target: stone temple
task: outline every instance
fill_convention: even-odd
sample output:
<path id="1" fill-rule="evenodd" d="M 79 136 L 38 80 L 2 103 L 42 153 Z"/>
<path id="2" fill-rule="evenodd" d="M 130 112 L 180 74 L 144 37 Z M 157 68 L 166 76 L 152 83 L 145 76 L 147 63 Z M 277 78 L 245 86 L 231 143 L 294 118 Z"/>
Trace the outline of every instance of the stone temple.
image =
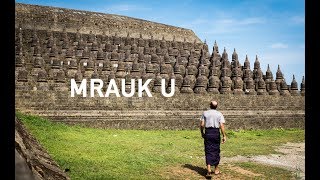
<path id="1" fill-rule="evenodd" d="M 266 73 L 261 70 L 259 57 L 255 57 L 253 70 L 250 66 L 250 59 L 246 57 L 243 64 L 240 63 L 236 50 L 230 47 L 222 48 L 215 42 L 210 55 L 208 45 L 200 40 L 192 30 L 167 25 L 149 21 L 116 15 L 16 3 L 15 25 L 15 107 L 17 111 L 43 116 L 53 121 L 58 121 L 70 124 L 80 124 L 100 128 L 135 129 L 197 129 L 202 111 L 208 109 L 210 100 L 214 99 L 219 102 L 219 109 L 225 116 L 227 129 L 305 128 L 305 80 L 298 84 L 293 74 L 291 82 L 286 81 L 280 67 L 273 73 L 268 65 Z M 16 178 L 25 179 L 33 179 L 32 175 L 38 179 L 71 179 L 59 167 L 16 118 L 15 123 L 15 140 Z M 152 80 L 148 87 L 152 91 L 153 97 L 142 96 L 122 97 L 94 97 L 70 96 L 70 85 L 71 79 L 75 79 L 76 83 L 80 83 L 84 79 L 100 79 L 107 83 L 113 78 L 120 85 L 120 79 L 125 79 L 126 90 L 131 91 L 131 79 L 141 79 L 145 82 L 148 78 Z M 165 79 L 167 91 L 171 91 L 169 79 L 175 79 L 175 94 L 171 97 L 164 97 L 161 93 L 161 79 Z"/>
<path id="2" fill-rule="evenodd" d="M 219 108 L 225 115 L 227 122 L 226 126 L 231 129 L 276 128 L 304 128 L 305 114 L 305 80 L 298 84 L 293 74 L 291 82 L 285 79 L 280 67 L 274 71 L 268 67 L 266 72 L 261 71 L 259 57 L 252 58 L 246 57 L 242 65 L 235 47 L 221 47 L 215 42 L 210 55 L 208 45 L 200 40 L 192 30 L 139 19 L 116 15 L 68 9 L 16 3 L 15 22 L 15 102 L 16 110 L 46 117 L 54 121 L 59 121 L 71 124 L 83 124 L 93 127 L 131 129 L 196 129 L 202 111 L 208 108 L 211 99 L 215 99 L 220 103 Z M 70 97 L 70 79 L 74 79 L 78 84 L 84 79 L 98 78 L 107 83 L 113 78 L 120 86 L 120 79 L 126 79 L 126 87 L 131 88 L 130 79 L 152 79 L 149 87 L 154 97 L 85 97 L 80 96 Z M 175 79 L 175 93 L 173 97 L 167 98 L 161 95 L 161 79 L 165 79 L 168 93 L 170 88 L 169 79 Z M 254 68 L 250 69 L 250 63 L 254 63 Z"/>

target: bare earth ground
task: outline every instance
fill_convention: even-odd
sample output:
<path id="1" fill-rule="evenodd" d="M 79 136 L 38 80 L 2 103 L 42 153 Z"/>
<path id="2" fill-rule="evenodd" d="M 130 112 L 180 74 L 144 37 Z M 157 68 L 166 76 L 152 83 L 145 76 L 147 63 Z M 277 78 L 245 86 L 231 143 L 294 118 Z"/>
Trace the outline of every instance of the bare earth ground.
<path id="1" fill-rule="evenodd" d="M 262 155 L 249 157 L 239 156 L 221 159 L 221 163 L 231 162 L 238 161 L 247 161 L 256 162 L 273 166 L 284 168 L 291 171 L 295 172 L 300 179 L 305 179 L 305 143 L 291 143 L 289 142 L 281 146 L 277 147 L 276 151 L 280 153 L 278 154 Z"/>
<path id="2" fill-rule="evenodd" d="M 277 154 L 264 155 L 252 156 L 248 156 L 222 157 L 220 162 L 221 166 L 225 171 L 218 175 L 214 175 L 211 179 L 221 179 L 225 180 L 234 179 L 234 173 L 238 173 L 254 179 L 255 178 L 267 178 L 260 174 L 247 170 L 238 166 L 233 165 L 232 163 L 241 162 L 254 162 L 271 166 L 283 168 L 292 171 L 297 179 L 305 180 L 305 143 L 291 143 L 289 142 L 276 148 Z M 161 175 L 165 178 L 171 179 L 173 174 L 177 175 L 176 179 L 205 179 L 206 170 L 204 166 L 200 167 L 195 165 L 186 164 L 179 167 L 171 167 Z"/>

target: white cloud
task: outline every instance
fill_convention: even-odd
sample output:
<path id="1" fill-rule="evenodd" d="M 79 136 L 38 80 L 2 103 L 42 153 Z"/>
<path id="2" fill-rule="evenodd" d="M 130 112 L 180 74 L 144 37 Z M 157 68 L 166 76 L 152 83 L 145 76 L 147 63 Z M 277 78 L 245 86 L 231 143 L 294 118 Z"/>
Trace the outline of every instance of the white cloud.
<path id="1" fill-rule="evenodd" d="M 235 23 L 235 19 L 222 19 L 215 22 L 218 24 L 221 25 L 229 25 Z"/>
<path id="2" fill-rule="evenodd" d="M 201 18 L 197 19 L 196 19 L 190 22 L 190 24 L 194 25 L 205 24 L 211 22 L 205 19 L 199 19 Z"/>
<path id="3" fill-rule="evenodd" d="M 274 49 L 284 49 L 288 48 L 288 45 L 287 44 L 279 43 L 275 43 L 270 46 L 270 47 Z"/>
<path id="4" fill-rule="evenodd" d="M 243 19 L 238 22 L 238 24 L 243 25 L 259 24 L 261 24 L 265 23 L 265 19 L 264 18 L 254 17 L 253 18 L 249 18 Z"/>
<path id="5" fill-rule="evenodd" d="M 222 25 L 235 25 L 237 26 L 242 25 L 246 25 L 261 24 L 265 23 L 265 19 L 264 18 L 256 17 L 249 17 L 251 18 L 237 19 L 231 19 L 229 18 L 223 19 L 216 21 L 217 24 Z"/>
<path id="6" fill-rule="evenodd" d="M 238 30 L 248 26 L 249 25 L 261 24 L 265 23 L 266 20 L 264 18 L 256 17 L 251 17 L 249 18 L 239 19 L 229 18 L 225 18 L 217 20 L 214 21 L 210 19 L 200 18 L 194 19 L 195 20 L 179 25 L 182 27 L 187 27 L 191 28 L 195 27 L 199 25 L 205 25 L 206 27 L 211 26 L 213 27 L 211 28 L 206 28 L 208 29 L 212 29 L 214 33 L 215 33 L 221 29 L 222 32 L 226 32 Z"/>
<path id="7" fill-rule="evenodd" d="M 201 33 L 202 33 L 210 35 L 233 34 L 236 32 L 244 31 L 250 29 L 253 25 L 263 24 L 267 21 L 263 18 L 259 17 L 251 17 L 249 18 L 238 19 L 232 18 L 223 18 L 215 21 L 206 19 L 196 19 L 185 26 L 184 27 L 192 29 L 198 29 L 200 34 Z M 200 31 L 199 27 L 199 25 L 206 27 L 205 29 L 201 29 Z"/>

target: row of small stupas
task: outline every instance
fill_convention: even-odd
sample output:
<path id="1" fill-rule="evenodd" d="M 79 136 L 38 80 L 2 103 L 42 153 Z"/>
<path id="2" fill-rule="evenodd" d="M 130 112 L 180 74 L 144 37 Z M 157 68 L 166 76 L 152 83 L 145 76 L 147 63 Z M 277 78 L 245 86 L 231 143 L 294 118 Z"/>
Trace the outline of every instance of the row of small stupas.
<path id="1" fill-rule="evenodd" d="M 129 79 L 154 79 L 149 85 L 150 90 L 154 92 L 160 92 L 161 79 L 166 79 L 166 87 L 170 87 L 169 79 L 175 79 L 175 87 L 176 93 L 201 93 L 224 94 L 271 95 L 305 95 L 305 82 L 303 78 L 299 88 L 294 76 L 290 85 L 288 85 L 278 64 L 275 80 L 268 64 L 267 72 L 263 73 L 257 56 L 252 71 L 250 67 L 250 63 L 247 55 L 243 66 L 239 62 L 235 48 L 232 54 L 230 62 L 226 49 L 220 54 L 218 46 L 215 41 L 212 54 L 210 55 L 206 42 L 200 43 L 181 42 L 177 41 L 166 41 L 164 36 L 161 41 L 153 39 L 152 35 L 148 38 L 132 38 L 129 33 L 126 37 L 121 37 L 116 34 L 112 35 L 101 34 L 96 35 L 91 32 L 86 34 L 67 32 L 67 28 L 62 31 L 52 31 L 17 28 L 15 41 L 16 49 L 16 57 L 15 61 L 16 71 L 16 90 L 40 90 L 45 91 L 52 90 L 61 91 L 70 89 L 70 79 L 74 78 L 79 84 L 82 79 L 98 78 L 108 83 L 110 79 L 116 79 L 119 84 L 119 79 L 127 79 L 126 83 L 130 84 Z"/>

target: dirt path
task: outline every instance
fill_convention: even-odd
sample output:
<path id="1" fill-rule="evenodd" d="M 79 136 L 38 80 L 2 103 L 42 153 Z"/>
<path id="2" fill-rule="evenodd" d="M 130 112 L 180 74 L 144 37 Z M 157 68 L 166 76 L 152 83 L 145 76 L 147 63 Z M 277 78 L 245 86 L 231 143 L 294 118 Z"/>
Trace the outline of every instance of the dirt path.
<path id="1" fill-rule="evenodd" d="M 270 166 L 283 168 L 293 172 L 295 179 L 305 180 L 305 142 L 302 143 L 287 143 L 280 146 L 275 149 L 279 153 L 267 155 L 249 156 L 221 157 L 221 167 L 225 168 L 224 169 L 224 173 L 218 175 L 214 175 L 213 179 L 229 180 L 238 179 L 246 179 L 250 178 L 254 179 L 258 178 L 262 179 L 266 178 L 265 174 L 262 171 L 262 174 L 254 172 L 249 169 L 243 168 L 232 163 L 239 162 L 252 162 L 259 163 Z M 161 170 L 161 176 L 165 179 L 183 179 L 187 180 L 196 179 L 206 179 L 205 176 L 207 171 L 203 164 L 204 157 L 197 157 L 202 160 L 200 164 L 198 160 L 198 162 L 194 164 L 186 164 L 181 166 L 171 167 L 166 167 Z"/>
<path id="2" fill-rule="evenodd" d="M 287 169 L 296 173 L 300 180 L 301 179 L 305 179 L 305 144 L 304 142 L 302 143 L 287 143 L 279 147 L 275 150 L 280 153 L 278 154 L 262 155 L 256 156 L 252 156 L 246 157 L 242 156 L 230 157 L 225 157 L 221 159 L 221 164 L 230 162 L 243 161 L 247 161 L 256 162 L 269 165 L 283 168 Z"/>

